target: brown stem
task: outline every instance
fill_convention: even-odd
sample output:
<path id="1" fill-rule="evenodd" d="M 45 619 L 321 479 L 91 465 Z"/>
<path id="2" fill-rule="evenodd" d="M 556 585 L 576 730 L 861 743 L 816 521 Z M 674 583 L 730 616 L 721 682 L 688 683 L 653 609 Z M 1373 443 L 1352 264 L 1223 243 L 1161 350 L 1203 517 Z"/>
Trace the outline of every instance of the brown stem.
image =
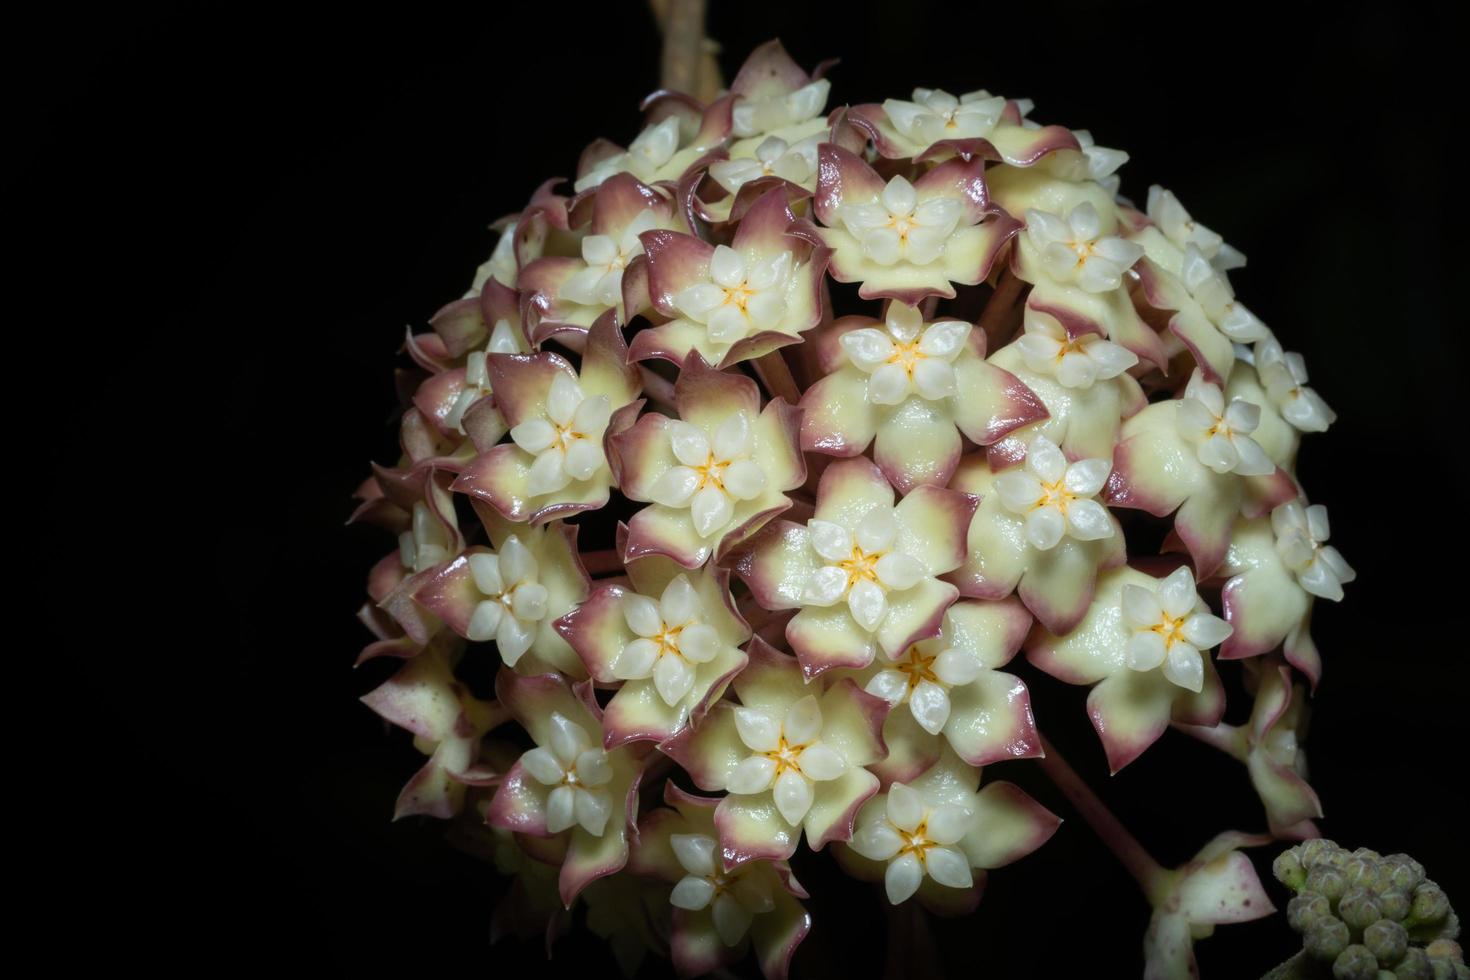
<path id="1" fill-rule="evenodd" d="M 983 310 L 977 325 L 986 334 L 989 351 L 997 349 L 1006 343 L 1016 328 L 1015 318 L 1021 293 L 1027 284 L 1012 273 L 1008 267 L 1002 270 L 995 289 Z"/>
<path id="2" fill-rule="evenodd" d="M 661 65 L 661 83 L 664 88 L 699 96 L 701 92 L 701 69 L 705 54 L 704 36 L 705 0 L 666 0 L 653 4 L 663 31 L 663 45 Z"/>
<path id="3" fill-rule="evenodd" d="M 620 552 L 615 549 L 605 549 L 597 551 L 581 553 L 582 562 L 589 575 L 593 577 L 622 572 L 625 567 L 625 562 Z"/>
<path id="4" fill-rule="evenodd" d="M 1166 880 L 1167 873 L 1126 828 L 1068 763 L 1055 747 L 1043 735 L 1040 739 L 1045 755 L 1037 761 L 1047 776 L 1061 791 L 1104 843 L 1135 879 L 1151 902 L 1157 901 Z"/>
<path id="5" fill-rule="evenodd" d="M 755 370 L 772 397 L 782 397 L 794 406 L 800 402 L 801 393 L 780 349 L 761 356 L 754 361 Z"/>
<path id="6" fill-rule="evenodd" d="M 676 410 L 674 383 L 644 365 L 638 365 L 638 369 L 645 394 L 653 401 L 661 406 Z"/>

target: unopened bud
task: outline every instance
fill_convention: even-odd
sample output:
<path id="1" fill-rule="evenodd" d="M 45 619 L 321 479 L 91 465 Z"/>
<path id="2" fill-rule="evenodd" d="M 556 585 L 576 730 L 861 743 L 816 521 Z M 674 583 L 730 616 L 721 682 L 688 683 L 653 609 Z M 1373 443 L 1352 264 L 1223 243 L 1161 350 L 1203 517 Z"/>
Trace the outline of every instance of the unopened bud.
<path id="1" fill-rule="evenodd" d="M 1407 932 L 1401 924 L 1387 919 L 1381 919 L 1367 926 L 1363 934 L 1363 943 L 1383 966 L 1390 966 L 1400 961 L 1404 956 L 1408 946 Z"/>
<path id="2" fill-rule="evenodd" d="M 1276 879 L 1294 891 L 1299 891 L 1306 880 L 1306 873 L 1294 849 L 1285 851 L 1278 855 L 1273 862 L 1273 873 Z"/>
<path id="3" fill-rule="evenodd" d="M 1348 926 L 1339 919 L 1328 919 L 1318 923 L 1304 935 L 1303 945 L 1308 954 L 1314 958 L 1326 962 L 1331 962 L 1346 949 L 1350 942 L 1350 932 Z"/>
<path id="4" fill-rule="evenodd" d="M 1427 881 L 1415 889 L 1409 912 L 1409 920 L 1415 924 L 1433 924 L 1444 920 L 1450 911 L 1450 907 L 1446 894 L 1436 885 Z"/>
<path id="5" fill-rule="evenodd" d="M 1304 933 L 1322 919 L 1331 916 L 1330 902 L 1322 895 L 1311 892 L 1305 892 L 1289 900 L 1287 908 L 1288 923 L 1292 929 L 1300 933 Z"/>
<path id="6" fill-rule="evenodd" d="M 1394 966 L 1393 970 L 1397 980 L 1434 980 L 1434 973 L 1431 961 L 1423 949 L 1411 946 L 1407 951 L 1404 959 Z"/>
<path id="7" fill-rule="evenodd" d="M 1347 887 L 1346 882 L 1341 873 L 1329 867 L 1316 866 L 1309 873 L 1304 887 L 1308 890 L 1324 895 L 1331 901 L 1336 902 L 1342 897 Z"/>
<path id="8" fill-rule="evenodd" d="M 1382 917 L 1379 906 L 1367 889 L 1359 887 L 1348 890 L 1339 902 L 1337 913 L 1350 928 L 1360 931 Z"/>
<path id="9" fill-rule="evenodd" d="M 1375 980 L 1378 970 L 1378 964 L 1372 953 L 1364 946 L 1355 944 L 1347 946 L 1334 960 L 1332 968 L 1333 975 L 1336 980 Z"/>

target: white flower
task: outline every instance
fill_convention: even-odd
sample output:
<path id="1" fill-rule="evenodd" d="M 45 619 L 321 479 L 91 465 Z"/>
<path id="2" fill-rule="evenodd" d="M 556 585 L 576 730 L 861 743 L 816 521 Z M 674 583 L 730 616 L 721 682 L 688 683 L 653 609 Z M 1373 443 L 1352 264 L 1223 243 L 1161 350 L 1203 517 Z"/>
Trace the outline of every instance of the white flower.
<path id="1" fill-rule="evenodd" d="M 757 145 L 754 158 L 741 158 L 713 162 L 709 168 L 709 175 L 728 192 L 734 194 L 746 183 L 762 177 L 775 176 L 801 186 L 809 185 L 817 170 L 817 148 L 825 134 L 817 134 L 790 145 L 780 137 L 770 136 Z"/>
<path id="2" fill-rule="evenodd" d="M 1234 629 L 1224 620 L 1211 614 L 1196 592 L 1195 581 L 1189 568 L 1181 567 L 1162 580 L 1157 591 L 1138 585 L 1125 585 L 1121 597 L 1122 621 L 1132 632 L 1123 650 L 1127 664 L 1132 670 L 1149 671 L 1162 664 L 1165 677 L 1174 684 L 1197 693 L 1202 689 L 1203 679 L 1202 651 L 1215 647 L 1231 635 Z"/>
<path id="3" fill-rule="evenodd" d="M 619 172 L 630 172 L 645 182 L 651 180 L 663 166 L 671 160 L 679 148 L 680 134 L 678 117 L 671 115 L 659 123 L 645 128 L 633 141 L 625 152 L 608 157 L 574 183 L 574 191 L 580 192 L 599 185 L 608 178 Z"/>
<path id="4" fill-rule="evenodd" d="M 548 589 L 538 581 L 539 565 L 533 553 L 514 534 L 505 540 L 498 553 L 476 553 L 469 556 L 469 566 L 476 589 L 484 597 L 476 604 L 465 633 L 473 641 L 495 641 L 503 661 L 512 668 L 533 643 L 538 625 L 548 615 Z"/>
<path id="5" fill-rule="evenodd" d="M 694 684 L 697 665 L 713 660 L 722 646 L 717 629 L 704 622 L 705 613 L 701 597 L 683 573 L 669 581 L 658 601 L 638 593 L 627 593 L 622 596 L 621 606 L 625 622 L 636 638 L 627 643 L 612 665 L 612 672 L 619 680 L 639 680 L 651 677 L 661 698 L 670 706 L 678 704 L 689 692 Z"/>
<path id="6" fill-rule="evenodd" d="M 604 432 L 611 418 L 611 404 L 607 395 L 585 398 L 579 384 L 569 373 L 558 371 L 550 385 L 542 416 L 525 420 L 511 429 L 510 434 L 515 444 L 535 457 L 530 469 L 528 488 L 530 494 L 538 496 L 558 491 L 574 480 L 583 481 L 591 479 L 605 463 L 602 441 Z"/>
<path id="7" fill-rule="evenodd" d="M 710 908 L 715 929 L 724 945 L 734 946 L 747 934 L 754 916 L 771 911 L 775 907 L 769 878 L 753 871 L 755 866 L 751 863 L 726 873 L 715 858 L 717 842 L 709 836 L 696 834 L 673 834 L 669 839 L 676 858 L 687 874 L 674 887 L 669 899 L 672 905 L 692 911 Z"/>
<path id="8" fill-rule="evenodd" d="M 445 423 L 463 434 L 463 415 L 481 398 L 491 393 L 487 367 L 487 354 L 501 354 L 520 353 L 521 349 L 513 329 L 507 320 L 496 321 L 484 350 L 467 353 L 465 382 L 464 387 L 452 408 L 445 418 Z"/>
<path id="9" fill-rule="evenodd" d="M 1199 461 L 1217 473 L 1234 472 L 1243 476 L 1270 475 L 1275 469 L 1275 464 L 1261 447 L 1249 434 L 1259 426 L 1260 406 L 1240 398 L 1233 399 L 1227 408 L 1220 386 L 1205 382 L 1198 367 L 1192 375 L 1178 409 L 1178 429 L 1185 438 L 1197 444 L 1196 452 Z"/>
<path id="10" fill-rule="evenodd" d="M 965 215 L 965 206 L 957 197 L 936 196 L 919 203 L 914 185 L 901 176 L 895 176 L 886 185 L 877 202 L 869 204 L 843 204 L 838 209 L 838 217 L 851 235 L 860 242 L 864 255 L 879 265 L 891 266 L 903 261 L 915 265 L 927 265 L 940 258 L 948 241 Z"/>
<path id="11" fill-rule="evenodd" d="M 1028 368 L 1037 373 L 1055 377 L 1060 384 L 1069 388 L 1089 389 L 1096 381 L 1114 378 L 1136 365 L 1139 359 L 1133 352 L 1094 333 L 1084 333 L 1072 338 L 1055 318 L 1026 309 L 1023 335 L 1016 341 L 1019 351 Z"/>
<path id="12" fill-rule="evenodd" d="M 873 676 L 864 689 L 868 693 L 886 700 L 895 707 L 906 702 L 915 721 L 926 731 L 937 735 L 943 730 L 951 711 L 950 690 L 954 687 L 969 684 L 979 677 L 984 667 L 978 652 L 951 647 L 932 655 L 924 652 L 918 643 L 909 647 L 904 656 Z"/>
<path id="13" fill-rule="evenodd" d="M 433 567 L 449 558 L 450 535 L 444 527 L 435 517 L 423 501 L 417 501 L 413 507 L 410 528 L 401 533 L 398 538 L 400 559 L 405 569 L 415 573 Z"/>
<path id="14" fill-rule="evenodd" d="M 515 228 L 513 224 L 502 230 L 490 257 L 477 268 L 472 280 L 471 288 L 465 294 L 466 298 L 480 294 L 486 282 L 493 279 L 506 286 L 514 287 L 518 274 L 517 262 L 514 248 Z"/>
<path id="15" fill-rule="evenodd" d="M 1104 459 L 1083 459 L 1069 464 L 1059 447 L 1043 435 L 1036 435 L 1030 443 L 1023 468 L 1002 473 L 995 480 L 995 489 L 1005 507 L 1024 518 L 1024 533 L 1028 542 L 1039 551 L 1051 550 L 1066 536 L 1083 541 L 1104 539 L 1113 536 L 1114 528 L 1105 507 L 1091 498 L 1101 491 L 1111 470 L 1111 461 Z"/>
<path id="16" fill-rule="evenodd" d="M 1097 145 L 1089 130 L 1073 130 L 1073 135 L 1077 140 L 1084 156 L 1087 168 L 1087 176 L 1101 185 L 1116 197 L 1120 184 L 1120 178 L 1115 174 L 1119 167 L 1129 159 L 1128 153 L 1122 150 Z"/>
<path id="17" fill-rule="evenodd" d="M 912 142 L 927 147 L 940 140 L 986 137 L 991 133 L 1005 108 L 1005 97 L 991 95 L 983 90 L 967 93 L 957 98 L 945 91 L 920 88 L 913 91 L 913 101 L 889 99 L 883 103 L 884 110 L 895 129 Z"/>
<path id="18" fill-rule="evenodd" d="M 1284 564 L 1292 570 L 1303 589 L 1312 595 L 1339 602 L 1343 597 L 1342 585 L 1355 579 L 1356 573 L 1346 562 L 1336 548 L 1325 544 L 1330 534 L 1327 511 L 1323 505 L 1304 506 L 1302 500 L 1293 500 L 1272 510 L 1271 522 L 1276 538 L 1276 549 Z"/>
<path id="19" fill-rule="evenodd" d="M 740 97 L 733 106 L 732 121 L 733 134 L 739 138 L 747 138 L 792 126 L 814 118 L 824 110 L 831 83 L 825 79 L 817 79 L 793 91 L 764 98 Z"/>
<path id="20" fill-rule="evenodd" d="M 1042 267 L 1051 278 L 1062 283 L 1074 283 L 1088 292 L 1104 292 L 1119 288 L 1123 275 L 1144 253 L 1142 246 L 1113 235 L 1101 236 L 1101 220 L 1091 202 L 1084 202 L 1071 210 L 1065 220 L 1058 215 L 1034 209 L 1027 209 L 1026 235 L 1039 254 Z"/>
<path id="21" fill-rule="evenodd" d="M 1220 235 L 1207 227 L 1194 221 L 1173 193 L 1156 184 L 1149 188 L 1146 207 L 1147 216 L 1169 240 L 1182 249 L 1190 245 L 1197 247 L 1216 269 L 1223 271 L 1244 266 L 1246 262 L 1245 256 L 1225 243 Z"/>
<path id="22" fill-rule="evenodd" d="M 606 235 L 587 235 L 581 242 L 581 255 L 587 267 L 571 275 L 561 287 L 558 295 L 581 305 L 608 307 L 617 306 L 621 301 L 622 276 L 627 264 L 644 251 L 639 235 L 658 226 L 658 218 L 653 210 L 644 210 L 628 223 L 619 238 Z"/>
<path id="23" fill-rule="evenodd" d="M 812 804 L 814 796 L 813 782 L 837 779 L 850 766 L 842 754 L 819 740 L 824 722 L 816 696 L 809 695 L 792 704 L 781 719 L 767 711 L 746 707 L 735 708 L 735 720 L 739 738 L 753 753 L 738 764 L 727 779 L 726 791 L 735 794 L 753 794 L 772 789 L 775 806 L 789 825 L 796 826 L 804 819 Z"/>
<path id="24" fill-rule="evenodd" d="M 712 440 L 696 426 L 680 420 L 672 420 L 666 425 L 674 455 L 680 463 L 662 474 L 650 489 L 650 496 L 657 504 L 677 508 L 689 507 L 695 532 L 704 540 L 725 530 L 734 516 L 735 502 L 757 498 L 766 487 L 767 475 L 751 457 L 755 444 L 753 421 L 746 412 L 736 412 L 726 418 L 715 431 Z"/>
<path id="25" fill-rule="evenodd" d="M 553 787 L 547 798 L 546 809 L 547 830 L 555 834 L 578 824 L 594 837 L 602 837 L 613 809 L 607 791 L 601 788 L 609 783 L 613 775 L 607 754 L 600 746 L 594 746 L 586 730 L 559 713 L 553 713 L 550 720 L 550 746 L 538 747 L 525 753 L 519 761 L 526 772 L 539 783 Z"/>
<path id="26" fill-rule="evenodd" d="M 792 253 L 785 251 L 757 260 L 730 247 L 721 245 L 715 247 L 709 266 L 709 279 L 681 290 L 674 298 L 675 305 L 686 318 L 705 326 L 710 340 L 722 344 L 733 344 L 761 330 L 775 329 L 786 315 L 788 286 L 792 272 Z"/>
<path id="27" fill-rule="evenodd" d="M 916 893 L 926 874 L 940 884 L 954 888 L 969 888 L 974 884 L 969 862 L 962 850 L 954 846 L 964 835 L 971 812 L 964 807 L 951 803 L 930 807 L 925 803 L 918 791 L 902 783 L 894 783 L 889 787 L 884 815 L 858 828 L 849 845 L 863 857 L 888 864 L 885 876 L 885 890 L 891 903 L 899 904 Z"/>
<path id="28" fill-rule="evenodd" d="M 888 612 L 887 592 L 906 590 L 918 584 L 925 575 L 924 565 L 913 556 L 893 550 L 898 532 L 893 507 L 880 506 L 866 513 L 854 530 L 832 521 L 813 519 L 807 524 L 813 549 L 826 564 L 816 570 L 804 586 L 801 600 L 805 605 L 828 606 L 846 600 L 853 619 L 861 629 L 871 633 L 880 627 Z"/>
<path id="29" fill-rule="evenodd" d="M 1301 354 L 1284 352 L 1277 338 L 1268 336 L 1256 343 L 1254 349 L 1254 363 L 1259 377 L 1269 397 L 1284 419 L 1300 431 L 1324 432 L 1336 419 L 1336 415 L 1316 392 L 1305 384 L 1309 378 Z"/>
<path id="30" fill-rule="evenodd" d="M 1269 331 L 1263 322 L 1234 297 L 1234 293 L 1224 273 L 1211 263 L 1197 246 L 1190 244 L 1185 247 L 1180 269 L 1180 277 L 1186 288 L 1213 324 L 1228 338 L 1239 343 L 1250 343 L 1269 337 Z"/>
<path id="31" fill-rule="evenodd" d="M 941 321 L 924 326 L 920 310 L 894 300 L 889 305 L 884 329 L 864 328 L 844 333 L 840 341 L 846 355 L 855 366 L 870 376 L 865 393 L 869 402 L 880 405 L 896 405 L 905 402 L 914 391 L 927 400 L 938 400 L 955 394 L 956 378 L 952 363 L 963 349 L 971 329 L 971 324 L 958 321 Z"/>

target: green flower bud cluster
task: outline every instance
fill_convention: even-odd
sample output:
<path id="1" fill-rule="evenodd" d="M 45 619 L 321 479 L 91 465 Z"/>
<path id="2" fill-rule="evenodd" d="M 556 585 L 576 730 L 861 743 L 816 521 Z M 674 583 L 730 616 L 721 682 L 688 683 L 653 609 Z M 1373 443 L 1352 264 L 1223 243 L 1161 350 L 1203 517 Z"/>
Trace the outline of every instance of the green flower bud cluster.
<path id="1" fill-rule="evenodd" d="M 1327 840 L 1313 839 L 1288 850 L 1277 857 L 1272 868 L 1277 879 L 1297 893 L 1286 906 L 1289 925 L 1303 937 L 1303 953 L 1296 958 L 1299 977 L 1331 976 L 1337 980 L 1470 980 L 1460 945 L 1455 941 L 1459 931 L 1458 919 L 1442 889 L 1425 875 L 1423 866 L 1405 854 L 1383 855 L 1364 847 L 1351 852 Z"/>

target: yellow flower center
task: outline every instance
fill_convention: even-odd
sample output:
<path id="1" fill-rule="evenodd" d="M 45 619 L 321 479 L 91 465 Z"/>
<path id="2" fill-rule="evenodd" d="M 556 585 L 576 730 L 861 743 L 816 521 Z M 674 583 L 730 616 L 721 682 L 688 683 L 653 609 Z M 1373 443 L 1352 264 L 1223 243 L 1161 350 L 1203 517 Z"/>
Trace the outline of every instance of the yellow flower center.
<path id="1" fill-rule="evenodd" d="M 928 357 L 919 350 L 920 338 L 916 338 L 911 341 L 905 342 L 894 342 L 894 350 L 887 359 L 887 363 L 898 364 L 903 368 L 908 376 L 912 378 L 917 362 Z"/>
<path id="2" fill-rule="evenodd" d="M 698 488 L 702 489 L 708 485 L 724 491 L 723 478 L 724 473 L 730 464 L 728 460 L 718 460 L 712 451 L 708 456 L 705 464 L 694 468 L 699 478 Z"/>
<path id="3" fill-rule="evenodd" d="M 1159 634 L 1164 640 L 1166 647 L 1170 647 L 1176 642 L 1184 642 L 1183 630 L 1185 619 L 1181 617 L 1176 619 L 1164 613 L 1161 621 L 1150 628 L 1154 632 Z"/>
<path id="4" fill-rule="evenodd" d="M 851 589 L 857 582 L 865 579 L 871 581 L 878 582 L 878 576 L 876 572 L 876 565 L 883 553 L 865 553 L 860 547 L 855 544 L 852 549 L 852 554 L 850 558 L 840 561 L 837 566 L 847 574 L 847 588 Z"/>
<path id="5" fill-rule="evenodd" d="M 915 645 L 910 647 L 904 660 L 895 664 L 893 668 L 907 675 L 907 683 L 911 692 L 922 681 L 938 682 L 938 678 L 931 667 L 938 656 L 927 656 Z"/>
<path id="6" fill-rule="evenodd" d="M 776 763 L 776 771 L 774 776 L 778 777 L 787 769 L 802 774 L 798 759 L 807 745 L 803 744 L 795 745 L 788 743 L 783 733 L 780 737 L 777 748 L 762 754 Z"/>
<path id="7" fill-rule="evenodd" d="M 929 848 L 935 846 L 927 837 L 927 821 L 923 821 L 911 832 L 895 828 L 903 842 L 899 852 L 900 856 L 904 854 L 914 854 L 922 864 L 926 861 L 926 853 Z"/>

